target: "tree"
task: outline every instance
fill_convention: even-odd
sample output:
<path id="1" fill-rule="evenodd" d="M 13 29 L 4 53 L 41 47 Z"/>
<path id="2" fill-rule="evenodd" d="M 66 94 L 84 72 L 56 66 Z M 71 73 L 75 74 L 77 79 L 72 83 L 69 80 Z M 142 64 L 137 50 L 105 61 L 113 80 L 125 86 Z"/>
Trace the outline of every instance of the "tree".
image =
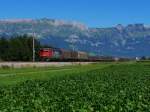
<path id="1" fill-rule="evenodd" d="M 8 60 L 9 56 L 9 51 L 8 53 L 9 46 L 9 42 L 5 37 L 1 37 L 0 40 L 0 59 L 3 60 Z"/>
<path id="2" fill-rule="evenodd" d="M 143 56 L 142 55 L 141 60 L 146 60 L 146 58 L 147 57 Z"/>
<path id="3" fill-rule="evenodd" d="M 0 38 L 0 59 L 6 61 L 32 61 L 32 41 L 33 37 L 32 36 L 24 35 L 22 36 L 18 36 L 12 37 L 9 39 L 4 38 L 6 37 Z M 36 59 L 39 60 L 38 52 L 39 50 L 42 46 L 41 46 L 39 41 L 35 39 L 35 46 L 36 54 L 35 52 L 36 56 Z"/>

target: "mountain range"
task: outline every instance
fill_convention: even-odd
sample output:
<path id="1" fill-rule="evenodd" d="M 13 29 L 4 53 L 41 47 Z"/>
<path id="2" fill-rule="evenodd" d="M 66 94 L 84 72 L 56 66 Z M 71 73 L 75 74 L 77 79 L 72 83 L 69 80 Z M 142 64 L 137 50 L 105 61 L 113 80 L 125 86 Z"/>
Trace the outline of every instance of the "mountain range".
<path id="1" fill-rule="evenodd" d="M 31 35 L 35 34 L 36 38 L 44 45 L 48 45 L 59 48 L 70 49 L 78 51 L 83 51 L 99 55 L 116 56 L 129 57 L 150 56 L 150 28 L 148 25 L 140 24 L 131 24 L 124 26 L 120 24 L 117 25 L 113 27 L 105 28 L 91 28 L 81 23 L 76 22 L 51 19 L 44 18 L 42 19 L 8 19 L 0 20 L 0 36 L 10 37 L 14 35 L 21 35 L 26 34 Z"/>

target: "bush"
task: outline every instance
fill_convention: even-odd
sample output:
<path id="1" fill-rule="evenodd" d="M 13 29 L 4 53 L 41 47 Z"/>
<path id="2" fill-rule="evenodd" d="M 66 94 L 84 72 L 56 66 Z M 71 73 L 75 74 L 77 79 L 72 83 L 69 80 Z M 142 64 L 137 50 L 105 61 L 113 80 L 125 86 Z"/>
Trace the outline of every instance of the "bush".
<path id="1" fill-rule="evenodd" d="M 4 69 L 10 69 L 11 67 L 7 65 L 2 65 L 1 68 Z"/>

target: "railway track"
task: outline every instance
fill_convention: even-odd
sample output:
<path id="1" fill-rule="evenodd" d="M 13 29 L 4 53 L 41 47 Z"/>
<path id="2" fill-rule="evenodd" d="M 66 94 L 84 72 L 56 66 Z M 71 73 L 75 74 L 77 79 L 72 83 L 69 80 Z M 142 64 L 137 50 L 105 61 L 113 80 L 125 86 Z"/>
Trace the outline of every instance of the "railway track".
<path id="1" fill-rule="evenodd" d="M 66 66 L 69 65 L 67 66 L 72 65 L 80 65 L 78 64 L 84 65 L 92 63 L 95 63 L 93 62 L 0 62 L 0 68 L 5 68 L 10 67 L 15 68 L 30 67 L 41 67 L 56 66 L 57 67 L 58 65 L 58 67 L 62 66 Z"/>

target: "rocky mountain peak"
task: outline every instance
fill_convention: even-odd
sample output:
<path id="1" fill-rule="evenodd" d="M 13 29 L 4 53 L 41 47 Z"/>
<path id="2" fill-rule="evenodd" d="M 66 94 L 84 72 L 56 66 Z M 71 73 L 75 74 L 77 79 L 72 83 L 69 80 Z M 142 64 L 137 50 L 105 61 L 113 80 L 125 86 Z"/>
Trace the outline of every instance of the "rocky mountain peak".
<path id="1" fill-rule="evenodd" d="M 117 28 L 120 32 L 121 31 L 125 28 L 124 27 L 122 24 L 118 24 L 116 27 L 116 30 Z"/>
<path id="2" fill-rule="evenodd" d="M 144 24 L 129 24 L 126 28 L 130 30 L 142 31 L 146 29 L 145 28 Z"/>
<path id="3" fill-rule="evenodd" d="M 19 23 L 28 22 L 32 22 L 32 19 L 0 19 L 0 22 L 3 23 Z"/>

